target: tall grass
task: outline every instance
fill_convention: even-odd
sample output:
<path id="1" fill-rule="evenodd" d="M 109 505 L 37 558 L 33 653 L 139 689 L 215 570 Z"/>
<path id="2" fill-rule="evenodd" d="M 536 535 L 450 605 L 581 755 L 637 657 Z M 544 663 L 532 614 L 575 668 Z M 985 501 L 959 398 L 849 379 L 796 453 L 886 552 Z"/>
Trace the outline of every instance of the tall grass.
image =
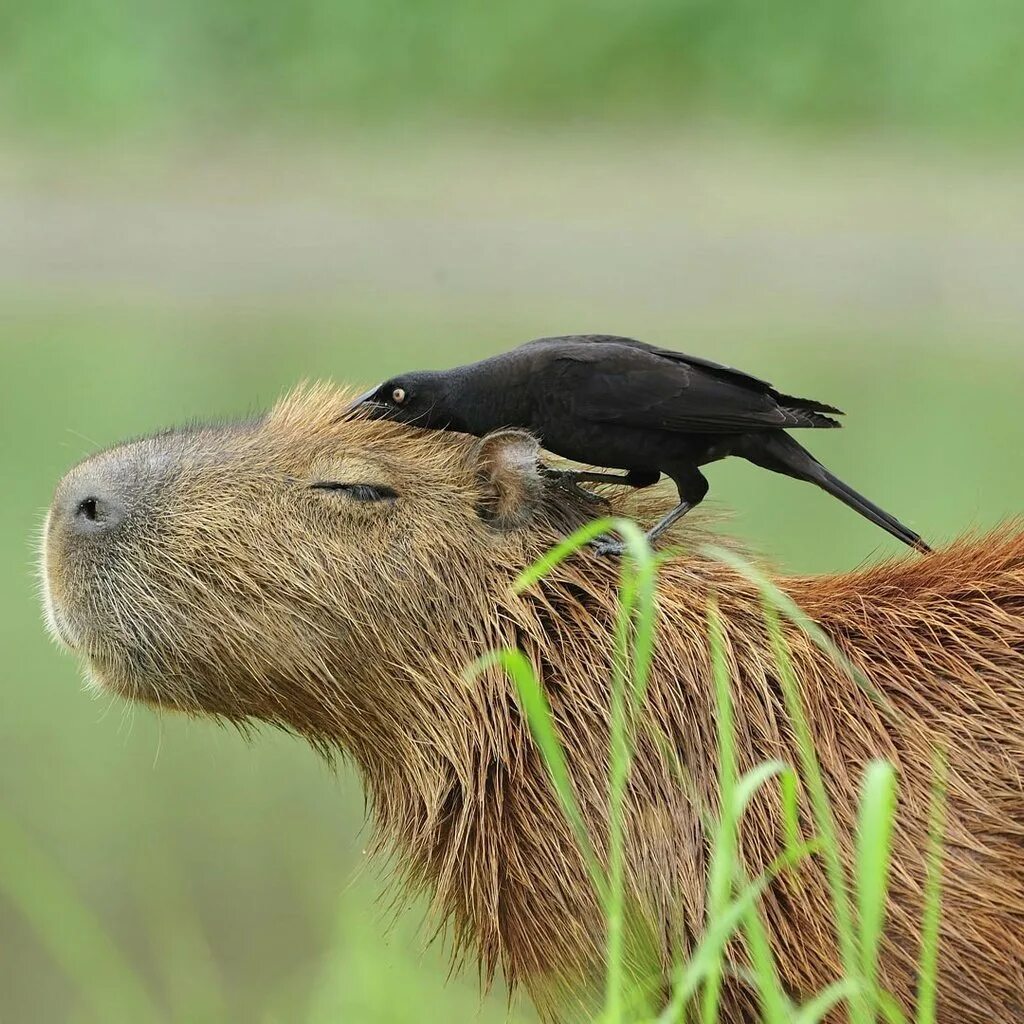
<path id="1" fill-rule="evenodd" d="M 765 622 L 787 711 L 796 739 L 800 765 L 766 762 L 739 779 L 725 628 L 713 599 L 709 603 L 707 636 L 717 712 L 719 807 L 708 828 L 711 849 L 705 930 L 689 957 L 675 966 L 671 996 L 656 1024 L 689 1021 L 699 992 L 698 1019 L 704 1024 L 718 1022 L 723 977 L 736 970 L 726 954 L 732 942 L 744 939 L 765 1024 L 815 1024 L 844 1002 L 851 1024 L 905 1024 L 907 1012 L 878 983 L 878 958 L 884 933 L 896 799 L 894 768 L 882 760 L 867 765 L 862 781 L 852 878 L 845 865 L 834 814 L 779 617 L 784 615 L 855 677 L 855 670 L 828 637 L 757 569 L 733 553 L 708 546 L 706 553 L 754 582 L 762 594 Z M 505 665 L 513 676 L 521 702 L 567 818 L 571 823 L 603 906 L 608 939 L 603 1024 L 649 1021 L 650 1015 L 628 1017 L 628 1008 L 638 1004 L 625 993 L 623 886 L 625 855 L 624 804 L 632 758 L 634 731 L 640 721 L 654 642 L 658 561 L 633 523 L 602 519 L 566 540 L 520 577 L 517 589 L 528 589 L 573 552 L 602 532 L 617 530 L 627 542 L 622 566 L 611 689 L 609 756 L 609 829 L 603 861 L 586 829 L 543 688 L 527 659 L 519 651 L 499 651 L 484 660 Z M 813 855 L 822 858 L 830 890 L 832 922 L 843 967 L 842 977 L 798 1007 L 783 990 L 758 899 L 773 878 Z M 945 786 L 941 759 L 936 761 L 916 1019 L 919 1024 L 934 1022 L 941 892 L 942 831 Z M 766 873 L 748 881 L 739 853 L 738 838 L 743 813 L 754 793 L 774 779 L 781 785 L 785 848 Z M 799 838 L 798 788 L 805 790 L 817 834 L 804 842 Z"/>

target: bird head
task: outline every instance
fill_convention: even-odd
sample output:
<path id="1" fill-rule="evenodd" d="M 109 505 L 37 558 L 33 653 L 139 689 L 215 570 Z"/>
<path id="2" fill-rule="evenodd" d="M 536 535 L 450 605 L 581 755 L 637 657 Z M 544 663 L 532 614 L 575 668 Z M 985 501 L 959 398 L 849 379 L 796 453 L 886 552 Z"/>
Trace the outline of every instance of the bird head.
<path id="1" fill-rule="evenodd" d="M 427 429 L 462 430 L 460 420 L 449 407 L 447 382 L 440 373 L 433 370 L 407 373 L 391 378 L 360 396 L 350 405 L 349 413 L 360 411 L 374 419 L 387 419 Z"/>

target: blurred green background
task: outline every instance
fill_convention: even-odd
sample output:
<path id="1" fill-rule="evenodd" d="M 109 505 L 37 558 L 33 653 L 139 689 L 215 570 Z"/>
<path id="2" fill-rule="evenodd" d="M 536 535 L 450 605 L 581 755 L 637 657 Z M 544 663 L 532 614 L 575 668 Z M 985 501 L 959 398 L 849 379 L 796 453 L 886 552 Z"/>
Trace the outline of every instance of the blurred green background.
<path id="1" fill-rule="evenodd" d="M 423 950 L 422 909 L 377 902 L 386 880 L 365 853 L 359 782 L 345 769 L 333 775 L 302 744 L 267 731 L 250 743 L 210 723 L 164 719 L 84 694 L 74 661 L 50 646 L 39 619 L 34 551 L 44 511 L 61 472 L 93 448 L 186 419 L 246 414 L 305 377 L 368 383 L 396 370 L 461 362 L 548 332 L 619 331 L 730 362 L 849 411 L 848 430 L 811 438 L 812 448 L 843 477 L 936 542 L 1024 510 L 1020 465 L 1024 242 L 1024 7 L 1000 0 L 840 4 L 671 2 L 475 5 L 449 0 L 140 3 L 0 2 L 0 558 L 0 637 L 6 670 L 0 738 L 0 1022 L 441 1022 L 533 1019 L 499 989 L 481 1000 L 472 971 L 447 983 L 443 949 Z M 889 539 L 816 491 L 738 464 L 712 468 L 714 504 L 736 511 L 729 527 L 791 571 L 842 570 L 896 551 Z M 132 984 L 117 973 L 88 916 L 115 942 Z"/>
<path id="2" fill-rule="evenodd" d="M 464 0 L 296 0 L 288 5 L 265 0 L 143 0 L 129 5 L 117 0 L 48 0 L 34 5 L 5 0 L 0 53 L 5 96 L 0 112 L 16 126 L 47 124 L 94 134 L 222 127 L 239 119 L 275 128 L 312 125 L 332 131 L 340 120 L 360 123 L 402 120 L 414 113 L 550 121 L 570 116 L 651 120 L 707 113 L 760 122 L 843 125 L 890 123 L 969 130 L 1015 129 L 1024 115 L 1024 65 L 1020 44 L 1024 11 L 1014 0 L 863 0 L 859 3 L 737 0 L 571 0 L 562 4 L 524 0 L 500 8 Z"/>

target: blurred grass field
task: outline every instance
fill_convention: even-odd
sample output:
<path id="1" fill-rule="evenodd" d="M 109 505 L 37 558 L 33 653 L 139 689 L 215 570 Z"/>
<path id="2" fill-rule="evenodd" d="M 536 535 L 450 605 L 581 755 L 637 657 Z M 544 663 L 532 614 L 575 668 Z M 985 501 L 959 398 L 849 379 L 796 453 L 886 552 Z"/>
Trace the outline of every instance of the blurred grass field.
<path id="1" fill-rule="evenodd" d="M 1000 135 L 1017 127 L 1024 112 L 1024 67 L 1019 55 L 1024 13 L 1013 0 L 952 0 L 927 6 L 912 0 L 864 0 L 856 4 L 742 0 L 638 0 L 632 3 L 525 0 L 501 8 L 444 0 L 348 0 L 344 3 L 306 0 L 284 6 L 265 0 L 143 2 L 126 7 L 115 0 L 21 4 L 4 4 L 0 49 L 0 124 L 31 132 L 69 131 L 87 138 L 199 130 L 215 134 L 253 122 L 277 131 L 336 129 L 338 122 L 373 126 L 418 117 L 556 121 L 569 117 L 634 123 L 686 117 L 723 117 L 757 123 L 893 127 Z"/>

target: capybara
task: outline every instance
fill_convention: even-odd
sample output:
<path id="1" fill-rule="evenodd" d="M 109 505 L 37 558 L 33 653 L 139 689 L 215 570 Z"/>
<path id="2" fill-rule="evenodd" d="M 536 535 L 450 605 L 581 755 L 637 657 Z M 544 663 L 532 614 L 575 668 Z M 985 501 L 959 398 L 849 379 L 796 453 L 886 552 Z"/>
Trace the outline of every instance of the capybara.
<path id="1" fill-rule="evenodd" d="M 305 736 L 319 751 L 351 758 L 366 784 L 379 843 L 394 854 L 409 888 L 426 892 L 458 958 L 477 958 L 486 979 L 499 969 L 555 1020 L 583 1013 L 603 963 L 604 923 L 584 865 L 510 681 L 496 668 L 470 679 L 464 668 L 491 648 L 518 647 L 532 660 L 550 702 L 583 814 L 599 851 L 606 842 L 610 681 L 618 578 L 616 561 L 582 550 L 527 593 L 513 593 L 515 575 L 572 528 L 595 516 L 594 506 L 541 476 L 534 439 L 514 430 L 473 438 L 342 416 L 352 396 L 326 387 L 299 389 L 261 419 L 170 431 L 100 453 L 72 469 L 58 487 L 46 525 L 43 564 L 48 622 L 56 635 L 84 659 L 97 687 L 158 708 L 273 724 Z M 900 792 L 881 979 L 909 1012 L 914 1005 L 934 748 L 945 749 L 949 771 L 938 1017 L 946 1024 L 1024 1021 L 1024 531 L 1009 527 L 935 552 L 838 576 L 776 579 L 868 677 L 876 692 L 852 679 L 793 626 L 785 630 L 843 845 L 853 849 L 859 780 L 868 761 L 882 757 L 896 765 Z M 699 527 L 689 523 L 673 535 L 681 550 L 660 569 L 657 649 L 626 802 L 628 900 L 665 986 L 671 960 L 692 949 L 704 929 L 708 852 L 706 812 L 717 807 L 716 709 L 706 629 L 708 597 L 714 593 L 724 622 L 741 770 L 771 759 L 800 762 L 755 587 L 701 552 Z M 814 857 L 770 885 L 762 909 L 783 984 L 799 1000 L 841 975 L 823 864 Z M 740 843 L 749 874 L 763 872 L 782 847 L 779 791 L 768 788 L 753 801 L 744 818 Z M 754 1022 L 759 1008 L 737 969 L 725 987 L 723 1021 Z M 651 517 L 650 498 L 613 497 L 613 512 Z M 741 968 L 745 953 L 738 939 L 729 950 Z"/>

